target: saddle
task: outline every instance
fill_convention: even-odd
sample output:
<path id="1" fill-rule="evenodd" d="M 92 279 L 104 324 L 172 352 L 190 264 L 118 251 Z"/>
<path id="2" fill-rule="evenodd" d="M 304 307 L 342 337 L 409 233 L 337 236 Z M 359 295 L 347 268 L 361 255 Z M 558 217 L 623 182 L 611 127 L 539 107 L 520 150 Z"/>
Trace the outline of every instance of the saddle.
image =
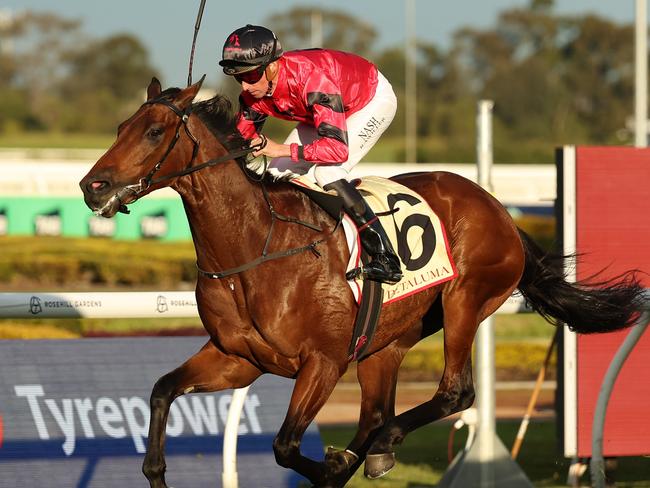
<path id="1" fill-rule="evenodd" d="M 360 277 L 347 281 L 359 306 L 353 339 L 350 348 L 350 360 L 360 360 L 370 344 L 383 305 L 387 305 L 444 282 L 454 279 L 458 273 L 452 258 L 444 227 L 437 216 L 423 198 L 408 188 L 386 178 L 366 177 L 353 182 L 381 221 L 400 259 L 404 276 L 400 282 L 394 285 L 383 284 Z M 335 219 L 342 218 L 350 253 L 348 271 L 359 267 L 360 263 L 369 260 L 359 243 L 357 228 L 349 217 L 343 213 L 343 201 L 334 192 L 326 192 L 306 176 L 298 176 L 289 181 Z"/>

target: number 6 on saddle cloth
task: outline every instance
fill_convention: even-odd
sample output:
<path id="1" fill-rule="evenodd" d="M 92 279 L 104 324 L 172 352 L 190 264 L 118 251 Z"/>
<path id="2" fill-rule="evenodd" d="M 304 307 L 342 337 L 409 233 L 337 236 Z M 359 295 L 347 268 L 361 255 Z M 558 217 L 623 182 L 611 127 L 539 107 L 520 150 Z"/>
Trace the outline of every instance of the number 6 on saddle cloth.
<path id="1" fill-rule="evenodd" d="M 383 225 L 398 254 L 404 271 L 404 277 L 395 285 L 383 284 L 358 277 L 347 281 L 359 306 L 349 356 L 350 361 L 362 359 L 372 339 L 382 305 L 396 301 L 424 290 L 432 286 L 454 279 L 458 273 L 452 258 L 445 230 L 438 217 L 424 200 L 415 192 L 391 180 L 370 176 L 354 182 Z M 340 197 L 325 191 L 306 177 L 300 176 L 289 181 L 299 188 L 334 218 L 340 218 L 342 205 Z M 360 245 L 357 228 L 348 216 L 343 212 L 343 224 L 350 253 L 347 271 L 357 269 L 366 257 Z"/>

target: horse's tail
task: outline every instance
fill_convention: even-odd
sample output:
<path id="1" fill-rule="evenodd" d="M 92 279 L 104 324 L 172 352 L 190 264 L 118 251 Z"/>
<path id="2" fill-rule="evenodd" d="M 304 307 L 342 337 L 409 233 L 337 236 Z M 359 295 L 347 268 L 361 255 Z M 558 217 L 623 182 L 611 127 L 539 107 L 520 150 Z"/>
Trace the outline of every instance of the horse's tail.
<path id="1" fill-rule="evenodd" d="M 569 283 L 563 270 L 564 261 L 575 257 L 544 252 L 524 231 L 518 229 L 525 251 L 525 267 L 518 288 L 533 309 L 554 325 L 567 324 L 571 330 L 580 333 L 597 333 L 613 331 L 634 325 L 637 318 L 645 303 L 645 292 L 638 279 L 636 271 L 627 272 L 608 280 L 586 283 Z"/>

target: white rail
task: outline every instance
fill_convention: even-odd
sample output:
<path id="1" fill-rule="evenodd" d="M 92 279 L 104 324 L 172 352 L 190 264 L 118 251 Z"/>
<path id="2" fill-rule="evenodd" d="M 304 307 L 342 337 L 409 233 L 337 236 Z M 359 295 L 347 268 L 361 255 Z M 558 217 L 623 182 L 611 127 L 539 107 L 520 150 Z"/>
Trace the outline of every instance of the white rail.
<path id="1" fill-rule="evenodd" d="M 85 162 L 72 162 L 61 159 L 36 159 L 26 160 L 0 152 L 0 193 L 4 197 L 18 196 L 23 197 L 75 197 L 83 206 L 78 181 L 89 171 L 93 163 Z M 509 205 L 535 206 L 552 204 L 556 197 L 556 167 L 552 164 L 495 164 L 492 173 L 494 195 L 501 201 Z M 393 162 L 389 163 L 364 163 L 357 164 L 350 175 L 354 178 L 366 175 L 391 176 L 400 173 L 427 171 L 450 171 L 477 182 L 477 166 L 472 164 L 424 163 L 410 164 Z M 152 192 L 146 199 L 177 199 L 178 195 L 168 187 Z M 101 153 L 93 157 L 87 156 L 87 161 L 95 161 Z"/>
<path id="2" fill-rule="evenodd" d="M 153 318 L 170 317 L 193 318 L 198 316 L 194 292 L 163 291 L 154 291 L 150 292 L 39 292 L 17 293 L 0 293 L 0 317 L 9 318 Z"/>
<path id="3" fill-rule="evenodd" d="M 198 317 L 194 292 L 154 291 L 152 292 L 54 292 L 0 293 L 0 318 L 160 318 L 164 317 L 191 318 Z M 495 313 L 509 314 L 529 311 L 522 297 L 513 294 Z"/>

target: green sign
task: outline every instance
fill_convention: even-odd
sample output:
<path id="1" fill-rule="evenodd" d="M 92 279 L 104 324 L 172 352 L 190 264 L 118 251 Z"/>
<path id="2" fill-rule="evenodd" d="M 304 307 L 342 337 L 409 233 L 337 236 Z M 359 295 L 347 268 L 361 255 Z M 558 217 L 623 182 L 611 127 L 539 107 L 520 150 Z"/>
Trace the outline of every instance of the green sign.
<path id="1" fill-rule="evenodd" d="M 0 233 L 7 235 L 58 235 L 68 237 L 111 237 L 116 239 L 133 240 L 144 238 L 150 238 L 168 241 L 189 240 L 191 236 L 187 219 L 181 200 L 172 198 L 153 198 L 141 200 L 129 205 L 130 215 L 120 214 L 110 219 L 95 216 L 86 206 L 80 197 L 0 197 L 0 214 L 2 218 Z"/>

